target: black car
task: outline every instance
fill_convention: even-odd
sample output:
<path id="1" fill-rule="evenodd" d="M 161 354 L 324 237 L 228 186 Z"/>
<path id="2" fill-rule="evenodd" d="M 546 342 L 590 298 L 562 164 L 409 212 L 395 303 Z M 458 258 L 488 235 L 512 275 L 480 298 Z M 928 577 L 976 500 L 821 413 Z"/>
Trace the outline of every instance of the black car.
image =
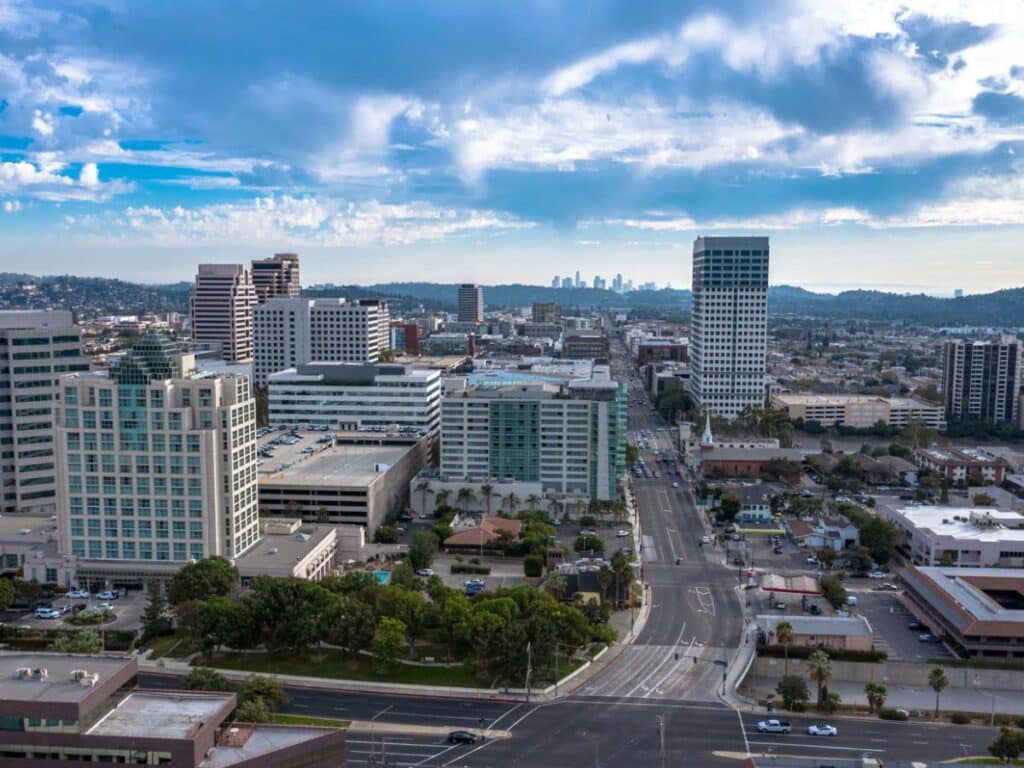
<path id="1" fill-rule="evenodd" d="M 474 733 L 467 731 L 460 730 L 450 732 L 446 740 L 448 744 L 465 744 L 469 745 L 476 744 L 478 738 Z"/>

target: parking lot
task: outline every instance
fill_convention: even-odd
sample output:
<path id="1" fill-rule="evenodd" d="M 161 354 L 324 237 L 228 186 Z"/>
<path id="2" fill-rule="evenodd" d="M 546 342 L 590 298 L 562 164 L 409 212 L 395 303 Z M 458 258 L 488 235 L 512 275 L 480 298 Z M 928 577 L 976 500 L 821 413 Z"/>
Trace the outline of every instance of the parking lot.
<path id="1" fill-rule="evenodd" d="M 112 622 L 101 625 L 89 625 L 99 629 L 132 629 L 139 628 L 147 600 L 146 592 L 137 590 L 128 593 L 126 597 L 122 591 L 120 598 L 110 601 L 117 618 Z M 80 627 L 68 623 L 64 620 L 72 615 L 69 611 L 59 618 L 51 619 L 37 618 L 32 611 L 22 612 L 6 611 L 0 618 L 0 622 L 10 625 L 53 629 L 58 628 Z M 62 596 L 55 596 L 50 602 L 53 608 L 58 609 L 62 606 L 82 606 L 92 608 L 105 601 L 98 599 L 94 594 L 88 599 L 72 599 Z"/>
<path id="2" fill-rule="evenodd" d="M 875 649 L 887 652 L 889 658 L 911 661 L 924 661 L 930 658 L 944 657 L 953 658 L 953 654 L 940 642 L 923 642 L 918 639 L 919 635 L 928 631 L 924 628 L 912 630 L 909 626 L 915 619 L 901 603 L 898 593 L 876 591 L 855 594 L 858 600 L 856 611 L 866 617 L 873 630 Z"/>

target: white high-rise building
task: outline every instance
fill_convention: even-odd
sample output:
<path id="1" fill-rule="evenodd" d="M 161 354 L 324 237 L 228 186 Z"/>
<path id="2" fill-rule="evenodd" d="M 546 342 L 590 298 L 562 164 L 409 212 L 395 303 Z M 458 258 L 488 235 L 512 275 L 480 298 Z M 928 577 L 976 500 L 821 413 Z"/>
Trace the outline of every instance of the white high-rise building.
<path id="1" fill-rule="evenodd" d="M 315 361 L 333 362 L 377 363 L 381 352 L 390 348 L 390 316 L 386 302 L 374 299 L 350 301 L 343 298 L 319 299 L 291 298 L 274 298 L 258 306 L 254 312 L 255 353 L 254 358 L 254 378 L 256 386 L 264 386 L 273 373 Z"/>
<path id="2" fill-rule="evenodd" d="M 480 323 L 484 318 L 483 288 L 476 284 L 461 284 L 458 290 L 457 305 L 457 318 L 459 322 Z"/>
<path id="3" fill-rule="evenodd" d="M 52 512 L 56 505 L 53 412 L 56 391 L 55 377 L 65 373 L 89 371 L 89 360 L 82 354 L 80 332 L 70 311 L 0 311 L 0 514 L 27 511 Z"/>
<path id="4" fill-rule="evenodd" d="M 195 341 L 219 343 L 223 360 L 234 363 L 251 361 L 253 356 L 253 309 L 258 302 L 250 268 L 244 265 L 232 264 L 200 264 L 198 270 L 191 300 L 191 319 L 192 337 Z"/>
<path id="5" fill-rule="evenodd" d="M 171 572 L 191 560 L 216 555 L 234 558 L 249 549 L 259 539 L 255 404 L 248 376 L 195 373 L 193 355 L 184 355 L 162 335 L 152 334 L 143 337 L 110 372 L 69 374 L 59 378 L 59 405 L 56 412 L 59 552 L 78 557 L 77 576 L 85 581 L 110 575 L 109 567 L 89 561 L 125 561 L 115 576 L 122 581 L 138 574 L 140 579 L 163 562 Z"/>
<path id="6" fill-rule="evenodd" d="M 440 421 L 441 375 L 439 370 L 415 368 L 394 364 L 324 363 L 314 362 L 272 374 L 268 381 L 269 418 L 271 424 L 304 424 L 327 425 L 334 429 L 355 430 L 397 428 L 424 435 L 436 433 Z"/>
<path id="7" fill-rule="evenodd" d="M 690 350 L 691 377 L 690 390 L 696 405 L 705 406 L 718 417 L 735 418 L 746 406 L 761 407 L 765 402 L 768 273 L 769 267 L 769 239 L 765 237 L 701 237 L 694 240 Z"/>
<path id="8" fill-rule="evenodd" d="M 946 341 L 943 350 L 943 379 L 942 388 L 948 421 L 980 421 L 1017 425 L 1021 394 L 1024 346 L 1019 338 L 1011 334 L 1003 334 L 997 339 L 966 341 L 957 339 Z"/>

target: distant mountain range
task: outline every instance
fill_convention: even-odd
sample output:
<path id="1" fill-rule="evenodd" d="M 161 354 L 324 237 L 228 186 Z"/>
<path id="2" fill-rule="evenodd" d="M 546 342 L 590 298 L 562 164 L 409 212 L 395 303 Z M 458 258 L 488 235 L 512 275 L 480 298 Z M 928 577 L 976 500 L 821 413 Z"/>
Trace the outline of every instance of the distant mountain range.
<path id="1" fill-rule="evenodd" d="M 977 326 L 1024 327 L 1024 287 L 958 298 L 939 298 L 923 295 L 904 295 L 866 290 L 847 291 L 837 294 L 815 293 L 795 286 L 776 286 L 769 289 L 769 309 L 770 313 L 846 320 L 851 319 L 899 321 L 937 326 L 973 325 Z M 133 314 L 146 310 L 187 312 L 191 285 L 185 282 L 161 285 L 145 285 L 110 279 L 69 276 L 37 276 L 0 272 L 0 308 L 21 307 L 62 307 L 95 314 Z M 609 290 L 553 288 L 546 286 L 507 284 L 483 287 L 486 307 L 523 307 L 537 301 L 551 301 L 568 310 L 624 308 L 634 315 L 688 315 L 692 299 L 690 290 L 668 289 L 617 294 Z M 388 297 L 405 310 L 420 302 L 430 308 L 455 308 L 458 285 L 420 282 L 402 282 L 368 285 L 315 285 L 303 290 L 309 296 Z"/>

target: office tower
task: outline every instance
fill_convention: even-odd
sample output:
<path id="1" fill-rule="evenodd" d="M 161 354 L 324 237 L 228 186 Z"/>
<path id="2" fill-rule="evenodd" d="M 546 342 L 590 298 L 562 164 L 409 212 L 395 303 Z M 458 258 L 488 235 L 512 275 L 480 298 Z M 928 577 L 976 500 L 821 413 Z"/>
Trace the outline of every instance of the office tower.
<path id="1" fill-rule="evenodd" d="M 632 292 L 634 289 L 634 284 L 632 280 L 627 280 L 624 286 L 624 292 Z"/>
<path id="2" fill-rule="evenodd" d="M 947 422 L 971 420 L 1016 425 L 1018 417 L 1022 379 L 1022 353 L 1024 345 L 1016 336 L 1004 334 L 997 340 L 979 340 L 975 341 L 951 340 L 945 342 L 943 350 L 943 390 Z"/>
<path id="3" fill-rule="evenodd" d="M 580 270 L 576 270 L 575 276 L 574 287 L 579 288 L 584 287 L 584 283 L 581 277 Z"/>
<path id="4" fill-rule="evenodd" d="M 964 294 L 964 293 L 963 289 L 954 289 L 954 298 L 963 298 Z"/>
<path id="5" fill-rule="evenodd" d="M 436 433 L 440 423 L 441 371 L 393 364 L 326 363 L 314 362 L 271 374 L 268 383 L 269 419 L 272 424 L 298 424 L 329 425 L 332 429 L 347 430 L 384 429 L 394 426 L 424 435 Z"/>
<path id="6" fill-rule="evenodd" d="M 690 352 L 691 366 L 691 393 L 697 406 L 706 406 L 716 417 L 735 418 L 746 406 L 761 407 L 765 401 L 765 392 L 769 242 L 768 237 L 700 237 L 694 240 Z"/>
<path id="7" fill-rule="evenodd" d="M 593 288 L 600 290 L 605 290 L 607 285 L 605 279 L 599 276 L 595 276 L 593 284 Z"/>
<path id="8" fill-rule="evenodd" d="M 556 289 L 558 288 L 560 284 L 560 279 L 557 275 L 552 278 L 551 285 L 551 287 Z"/>
<path id="9" fill-rule="evenodd" d="M 573 281 L 572 277 L 563 277 L 562 280 L 561 286 L 563 289 L 568 288 L 573 288 Z"/>
<path id="10" fill-rule="evenodd" d="M 381 352 L 390 348 L 390 318 L 386 302 L 375 299 L 347 300 L 343 298 L 319 299 L 289 298 L 274 298 L 257 307 L 254 313 L 255 354 L 254 359 L 254 381 L 257 386 L 265 386 L 270 374 L 314 361 L 374 363 L 379 360 Z"/>
<path id="11" fill-rule="evenodd" d="M 253 355 L 253 309 L 257 301 L 250 268 L 244 265 L 226 264 L 200 264 L 198 270 L 191 300 L 191 324 L 193 340 L 220 344 L 220 357 L 229 362 L 249 362 Z"/>
<path id="12" fill-rule="evenodd" d="M 237 557 L 258 540 L 258 510 L 255 402 L 247 375 L 196 373 L 193 356 L 185 354 L 163 336 L 152 332 L 141 339 L 109 372 L 69 374 L 58 379 L 61 399 L 56 412 L 59 552 L 93 560 L 138 561 L 139 565 L 118 565 L 117 578 L 137 573 L 140 580 L 153 574 L 153 563 L 165 563 L 170 572 L 192 560 L 214 555 Z M 90 572 L 88 563 L 79 562 L 77 578 L 90 581 L 110 572 Z"/>
<path id="13" fill-rule="evenodd" d="M 603 500 L 615 499 L 620 481 L 625 478 L 626 422 L 626 388 L 610 378 L 606 367 L 595 367 L 593 377 L 562 384 L 520 384 L 501 386 L 475 386 L 451 392 L 441 400 L 441 475 L 446 479 L 484 480 L 509 478 L 529 482 L 540 482 L 545 491 L 580 494 Z"/>
<path id="14" fill-rule="evenodd" d="M 390 321 L 390 349 L 414 356 L 419 354 L 420 325 L 399 321 Z"/>
<path id="15" fill-rule="evenodd" d="M 299 259 L 297 254 L 291 253 L 279 253 L 269 258 L 252 261 L 252 279 L 257 297 L 257 302 L 262 303 L 277 296 L 294 297 L 300 294 Z"/>
<path id="16" fill-rule="evenodd" d="M 617 273 L 613 279 L 612 288 L 616 293 L 623 293 L 623 278 L 621 273 Z"/>
<path id="17" fill-rule="evenodd" d="M 561 307 L 553 302 L 533 302 L 531 309 L 531 318 L 533 322 L 552 323 L 558 323 L 561 319 Z"/>
<path id="18" fill-rule="evenodd" d="M 82 354 L 80 334 L 70 311 L 0 311 L 0 514 L 5 515 L 20 511 L 52 512 L 56 505 L 53 412 L 56 397 L 55 374 L 89 370 L 89 359 Z"/>
<path id="19" fill-rule="evenodd" d="M 481 286 L 474 284 L 461 284 L 458 290 L 457 321 L 462 322 L 482 322 L 484 314 L 483 292 Z"/>

